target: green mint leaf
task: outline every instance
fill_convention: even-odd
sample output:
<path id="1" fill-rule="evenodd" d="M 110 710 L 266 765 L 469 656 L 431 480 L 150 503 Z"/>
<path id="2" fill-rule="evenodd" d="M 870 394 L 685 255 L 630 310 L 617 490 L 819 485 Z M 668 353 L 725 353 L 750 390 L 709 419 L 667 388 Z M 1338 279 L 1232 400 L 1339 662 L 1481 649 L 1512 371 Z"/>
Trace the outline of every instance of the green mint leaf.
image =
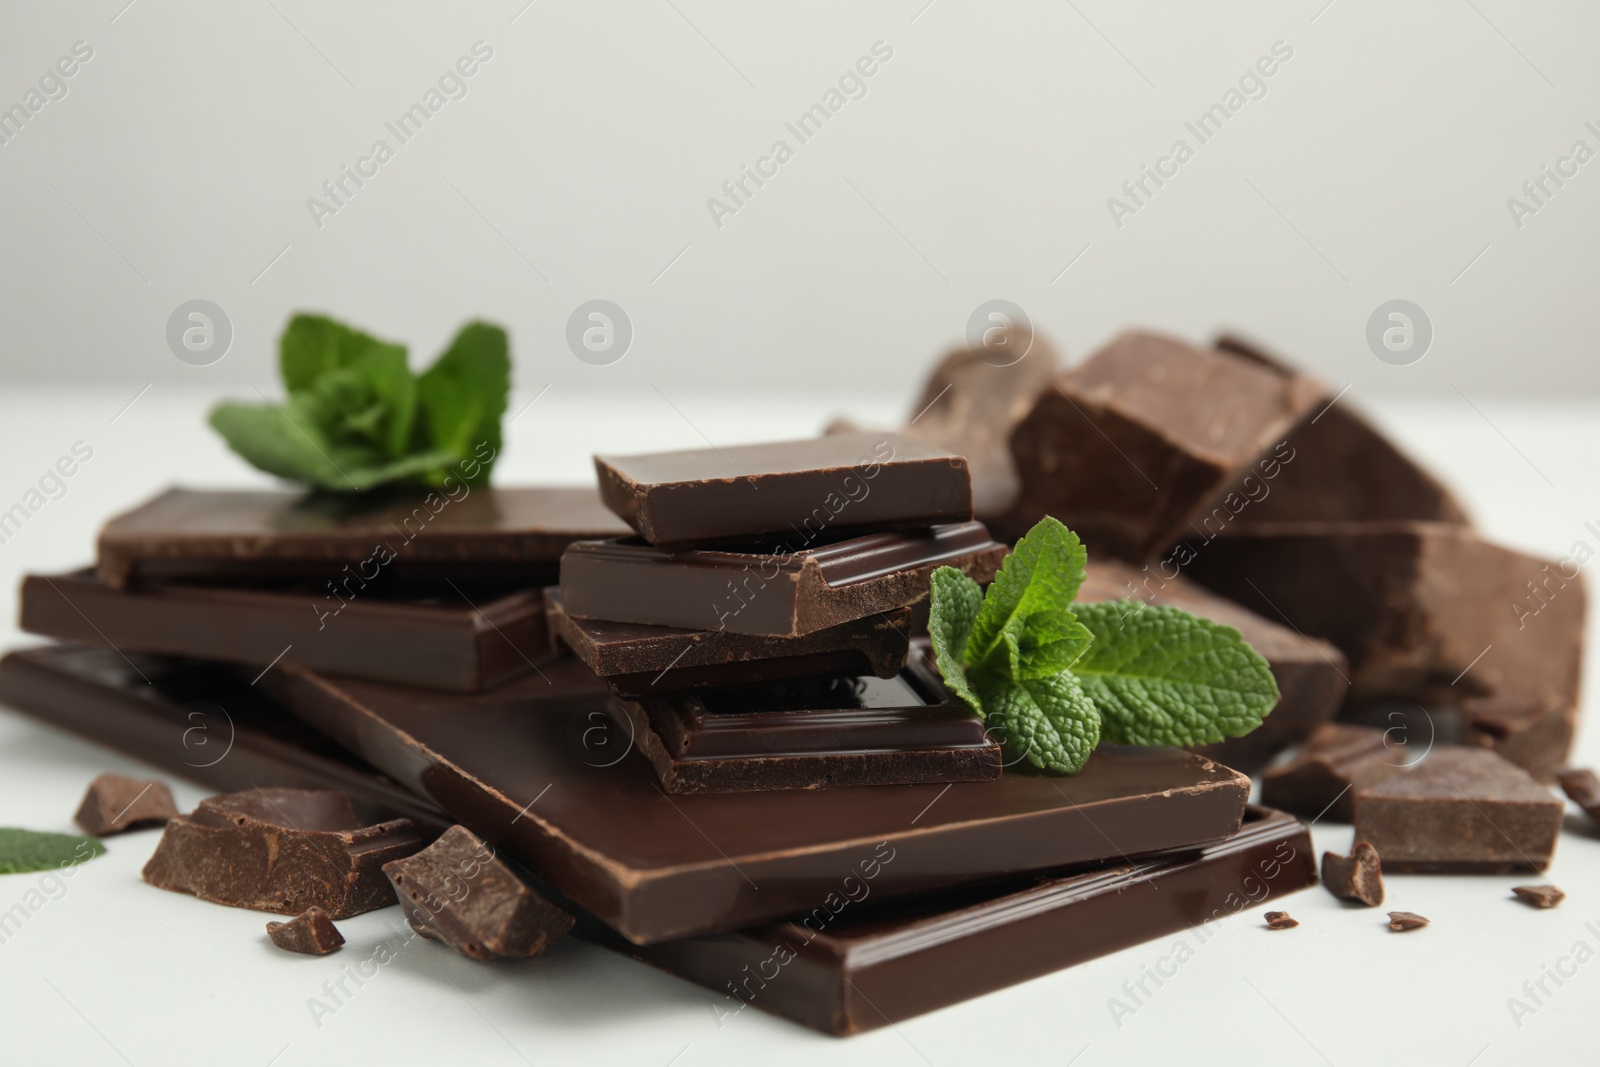
<path id="1" fill-rule="evenodd" d="M 327 439 L 312 419 L 300 413 L 302 405 L 293 398 L 286 406 L 256 405 L 222 402 L 211 412 L 209 421 L 234 451 L 257 468 L 286 479 L 337 492 L 363 491 L 393 481 L 416 478 L 453 460 L 452 456 L 430 452 L 386 462 L 373 449 L 342 447 Z"/>
<path id="2" fill-rule="evenodd" d="M 1077 618 L 1094 633 L 1094 643 L 1071 670 L 1103 717 L 1103 736 L 1114 743 L 1181 746 L 1212 743 L 1245 734 L 1256 728 L 1277 703 L 1280 693 L 1266 661 L 1231 628 L 1168 606 L 1145 606 L 1135 601 L 1109 601 L 1076 607 Z"/>
<path id="3" fill-rule="evenodd" d="M 418 381 L 417 386 L 429 448 L 461 457 L 487 455 L 473 481 L 485 480 L 501 445 L 501 420 L 506 409 L 510 383 L 510 363 L 508 339 L 503 329 L 474 321 L 463 328 L 449 347 Z"/>
<path id="4" fill-rule="evenodd" d="M 292 393 L 312 388 L 324 374 L 348 365 L 370 350 L 381 350 L 399 354 L 401 364 L 405 365 L 406 351 L 404 346 L 382 341 L 325 316 L 298 314 L 292 317 L 279 342 L 280 372 L 287 390 Z"/>
<path id="5" fill-rule="evenodd" d="M 930 609 L 929 630 L 936 663 L 947 687 L 979 714 L 983 715 L 983 707 L 967 680 L 963 658 L 973 623 L 979 612 L 984 593 L 975 581 L 955 568 L 945 566 L 937 569 L 930 578 Z"/>
<path id="6" fill-rule="evenodd" d="M 103 854 L 106 850 L 97 840 L 73 835 L 0 827 L 0 874 L 25 873 L 45 870 L 78 864 Z"/>
<path id="7" fill-rule="evenodd" d="M 1057 519 L 1046 516 L 1024 536 L 1004 562 L 988 590 L 970 636 L 964 660 L 970 665 L 1000 668 L 1000 660 L 1008 660 L 1012 676 L 1049 677 L 1070 665 L 1087 647 L 1086 631 L 1072 625 L 1071 603 L 1084 579 L 1086 553 L 1079 539 Z"/>
<path id="8" fill-rule="evenodd" d="M 1101 734 L 1101 716 L 1072 673 L 1064 671 L 1052 677 L 1017 680 L 990 669 L 977 669 L 970 677 L 985 709 L 994 736 L 1039 768 L 1062 774 L 1077 774 L 1095 749 Z"/>

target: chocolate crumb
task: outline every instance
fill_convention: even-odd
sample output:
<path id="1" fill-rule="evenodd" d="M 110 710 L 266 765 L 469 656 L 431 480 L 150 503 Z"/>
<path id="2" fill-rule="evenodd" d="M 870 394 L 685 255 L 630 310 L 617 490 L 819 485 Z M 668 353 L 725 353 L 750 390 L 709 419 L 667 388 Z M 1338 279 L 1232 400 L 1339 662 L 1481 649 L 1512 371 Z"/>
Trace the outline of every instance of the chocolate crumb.
<path id="1" fill-rule="evenodd" d="M 87 833 L 96 837 L 108 836 L 132 828 L 159 825 L 178 815 L 173 795 L 166 784 L 154 779 L 139 779 L 106 772 L 92 781 L 74 818 L 76 823 Z"/>
<path id="2" fill-rule="evenodd" d="M 275 945 L 289 951 L 306 954 L 323 955 L 333 952 L 345 943 L 345 939 L 336 928 L 327 912 L 319 906 L 314 905 L 286 922 L 270 922 L 266 924 L 267 933 Z"/>
<path id="3" fill-rule="evenodd" d="M 1521 886 L 1513 887 L 1512 891 L 1517 898 L 1538 909 L 1552 909 L 1564 900 L 1566 894 L 1554 885 L 1544 884 L 1545 885 Z"/>
<path id="4" fill-rule="evenodd" d="M 1429 920 L 1418 914 L 1405 911 L 1392 911 L 1388 912 L 1390 918 L 1389 925 L 1390 930 L 1399 932 L 1417 929 L 1429 925 Z"/>
<path id="5" fill-rule="evenodd" d="M 1366 906 L 1377 906 L 1383 902 L 1384 896 L 1380 858 L 1376 849 L 1369 842 L 1357 841 L 1349 857 L 1340 856 L 1332 852 L 1324 852 L 1320 874 L 1325 887 L 1337 897 L 1358 902 Z"/>
<path id="6" fill-rule="evenodd" d="M 1268 928 L 1272 930 L 1290 929 L 1298 926 L 1299 922 L 1283 911 L 1272 911 L 1265 913 L 1264 917 Z"/>
<path id="7" fill-rule="evenodd" d="M 1592 820 L 1600 823 L 1600 779 L 1592 769 L 1584 768 L 1562 770 L 1556 777 L 1567 797 L 1579 805 Z"/>

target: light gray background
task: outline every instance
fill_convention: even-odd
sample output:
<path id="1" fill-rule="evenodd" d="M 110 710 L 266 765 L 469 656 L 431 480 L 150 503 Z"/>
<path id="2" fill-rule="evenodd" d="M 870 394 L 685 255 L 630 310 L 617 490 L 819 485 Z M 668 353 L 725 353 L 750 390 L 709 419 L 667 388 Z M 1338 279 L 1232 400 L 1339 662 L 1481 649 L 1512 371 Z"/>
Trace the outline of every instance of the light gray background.
<path id="1" fill-rule="evenodd" d="M 905 390 L 984 299 L 1014 299 L 1076 359 L 1130 323 L 1201 338 L 1222 324 L 1243 327 L 1362 393 L 1569 394 L 1600 390 L 1592 348 L 1600 160 L 1592 161 L 1518 230 L 1505 201 L 1581 138 L 1600 151 L 1600 72 L 1593 62 L 1600 7 L 1471 0 L 990 4 L 967 0 L 758 4 L 688 0 L 323 4 L 292 0 L 233 3 L 103 0 L 0 6 L 0 106 L 10 107 L 79 39 L 95 56 L 0 154 L 0 373 L 9 378 L 189 383 L 275 392 L 274 339 L 291 310 L 321 308 L 412 345 L 414 362 L 433 356 L 463 319 L 481 315 L 511 328 L 521 388 L 741 385 Z M 592 297 L 617 301 L 634 320 L 633 350 L 610 368 L 579 363 L 563 342 L 569 312 Z M 166 350 L 167 315 L 194 297 L 217 301 L 235 324 L 233 350 L 214 367 L 187 367 Z M 1385 366 L 1366 350 L 1367 315 L 1395 297 L 1419 303 L 1435 323 L 1434 349 L 1414 367 Z M 494 58 L 404 147 L 383 129 L 481 39 Z M 1280 39 L 1294 54 L 1208 145 L 1184 129 Z M 783 129 L 881 39 L 894 55 L 808 144 Z M 1113 226 L 1105 201 L 1183 136 L 1198 152 L 1137 215 Z M 397 155 L 319 230 L 305 201 L 383 136 Z M 796 155 L 719 230 L 705 202 L 782 136 Z"/>

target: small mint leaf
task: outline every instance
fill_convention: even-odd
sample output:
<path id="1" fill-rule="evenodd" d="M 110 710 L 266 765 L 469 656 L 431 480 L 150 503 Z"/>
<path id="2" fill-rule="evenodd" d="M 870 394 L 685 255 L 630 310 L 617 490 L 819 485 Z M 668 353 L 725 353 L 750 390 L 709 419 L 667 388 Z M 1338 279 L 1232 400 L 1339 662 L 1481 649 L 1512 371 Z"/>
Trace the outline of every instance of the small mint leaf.
<path id="1" fill-rule="evenodd" d="M 1038 522 L 1017 544 L 1013 552 L 1007 556 L 988 590 L 970 636 L 965 657 L 967 664 L 1000 667 L 993 660 L 1009 657 L 1008 647 L 1037 648 L 1068 638 L 1070 627 L 1064 622 L 1052 627 L 1055 636 L 1045 641 L 1024 641 L 1022 631 L 1043 625 L 1043 619 L 1053 614 L 1070 616 L 1069 606 L 1083 580 L 1086 553 L 1078 537 L 1058 520 L 1048 516 Z M 1010 625 L 1017 640 L 1009 642 L 1002 636 Z M 1058 659 L 1070 652 L 1070 647 L 1055 655 Z"/>
<path id="2" fill-rule="evenodd" d="M 93 839 L 73 835 L 0 827 L 0 874 L 25 873 L 73 865 L 87 861 L 104 853 L 105 847 Z"/>
<path id="3" fill-rule="evenodd" d="M 1062 672 L 1050 678 L 1015 680 L 987 668 L 974 671 L 970 678 L 980 697 L 995 736 L 1034 765 L 1049 771 L 1068 775 L 1079 773 L 1100 739 L 1101 719 L 1094 705 L 1070 672 Z"/>
<path id="4" fill-rule="evenodd" d="M 292 393 L 312 388 L 323 375 L 349 365 L 365 354 L 376 351 L 398 354 L 401 365 L 405 364 L 406 350 L 404 346 L 382 341 L 325 316 L 300 313 L 292 317 L 279 340 L 280 372 L 287 390 Z"/>
<path id="5" fill-rule="evenodd" d="M 1145 606 L 1130 602 L 1110 601 L 1076 606 L 1077 617 L 1094 635 L 1094 642 L 1071 670 L 1103 717 L 1103 736 L 1114 743 L 1181 746 L 1213 743 L 1252 732 L 1277 703 L 1280 694 L 1267 662 L 1231 628 L 1168 606 Z"/>
<path id="6" fill-rule="evenodd" d="M 1030 615 L 1014 614 L 1000 633 L 1007 656 L 1010 676 L 1016 679 L 1048 678 L 1070 668 L 1088 648 L 1094 639 L 1093 633 L 1081 624 L 1070 609 L 1061 608 L 1038 611 Z"/>
<path id="7" fill-rule="evenodd" d="M 930 608 L 929 631 L 935 654 L 935 660 L 946 686 L 979 714 L 983 715 L 983 707 L 968 683 L 963 656 L 974 620 L 977 616 L 983 599 L 983 591 L 975 581 L 954 567 L 939 567 L 930 578 Z"/>

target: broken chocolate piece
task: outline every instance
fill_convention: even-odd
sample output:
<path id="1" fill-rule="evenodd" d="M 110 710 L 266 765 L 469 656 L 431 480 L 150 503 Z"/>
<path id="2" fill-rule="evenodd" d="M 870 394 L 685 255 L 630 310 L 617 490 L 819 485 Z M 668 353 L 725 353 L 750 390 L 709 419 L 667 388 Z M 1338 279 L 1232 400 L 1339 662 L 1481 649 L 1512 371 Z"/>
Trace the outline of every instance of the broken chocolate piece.
<path id="1" fill-rule="evenodd" d="M 1339 898 L 1358 902 L 1369 907 L 1380 905 L 1385 897 L 1379 852 L 1368 842 L 1359 840 L 1354 843 L 1350 857 L 1341 856 L 1330 851 L 1324 852 L 1321 869 L 1321 879 L 1328 891 Z"/>
<path id="2" fill-rule="evenodd" d="M 91 836 L 104 837 L 132 828 L 164 823 L 179 814 L 172 794 L 166 783 L 151 779 L 137 779 L 107 772 L 98 776 L 91 783 L 74 818 L 78 826 Z"/>
<path id="3" fill-rule="evenodd" d="M 1262 802 L 1310 818 L 1326 818 L 1336 822 L 1351 822 L 1356 790 L 1399 770 L 1404 762 L 1404 746 L 1390 747 L 1391 734 L 1379 727 L 1342 723 L 1328 723 L 1318 727 L 1305 742 L 1288 760 L 1262 773 Z"/>
<path id="4" fill-rule="evenodd" d="M 1414 912 L 1402 911 L 1390 911 L 1389 916 L 1389 929 L 1397 932 L 1413 930 L 1429 925 L 1428 919 Z"/>
<path id="5" fill-rule="evenodd" d="M 1280 690 L 1280 700 L 1258 728 L 1243 736 L 1204 746 L 1196 746 L 1194 750 L 1243 772 L 1255 773 L 1283 749 L 1293 746 L 1333 717 L 1348 687 L 1345 657 L 1327 641 L 1305 636 L 1249 610 L 1190 581 L 1163 562 L 1139 568 L 1114 561 L 1092 561 L 1075 600 L 1086 603 L 1126 598 L 1147 604 L 1171 606 L 1236 629 L 1242 638 L 1267 660 Z M 1314 817 L 1320 811 L 1289 808 Z"/>
<path id="6" fill-rule="evenodd" d="M 1557 775 L 1558 782 L 1566 796 L 1581 807 L 1591 820 L 1600 823 L 1600 779 L 1592 769 L 1583 768 L 1564 770 Z"/>
<path id="7" fill-rule="evenodd" d="M 313 905 L 286 922 L 270 922 L 266 924 L 267 933 L 274 944 L 288 951 L 314 955 L 326 955 L 336 950 L 345 943 L 345 939 L 335 926 L 327 912 L 319 906 Z"/>
<path id="8" fill-rule="evenodd" d="M 1265 913 L 1264 918 L 1267 927 L 1272 930 L 1278 930 L 1294 928 L 1300 924 L 1285 911 L 1270 911 Z"/>
<path id="9" fill-rule="evenodd" d="M 909 531 L 874 533 L 812 543 L 803 535 L 786 544 L 668 551 L 635 539 L 575 542 L 562 557 L 560 591 L 569 616 L 756 635 L 797 637 L 926 599 L 931 574 L 941 566 L 954 566 L 981 583 L 992 578 L 1009 549 L 994 540 L 982 523 L 969 522 Z"/>
<path id="10" fill-rule="evenodd" d="M 479 837 L 458 824 L 447 830 L 437 841 L 413 855 L 386 863 L 383 867 L 413 928 L 424 936 L 443 942 L 459 954 L 479 960 L 538 957 L 572 928 L 575 918 L 534 891 Z"/>
<path id="11" fill-rule="evenodd" d="M 1565 899 L 1565 893 L 1554 885 L 1548 884 L 1513 887 L 1512 891 L 1517 898 L 1538 909 L 1548 909 L 1556 907 Z"/>
<path id="12" fill-rule="evenodd" d="M 1161 335 L 1130 331 L 1051 383 L 1011 435 L 1011 449 L 1021 483 L 1020 509 L 1026 522 L 1051 514 L 1077 532 L 1093 556 L 1145 561 L 1198 529 L 1195 524 L 1216 505 L 1231 517 L 1236 503 L 1227 499 L 1229 488 L 1252 470 L 1268 480 L 1290 456 L 1285 437 L 1303 418 L 1325 402 L 1325 389 L 1310 379 L 1283 374 L 1234 354 L 1200 349 Z"/>
<path id="13" fill-rule="evenodd" d="M 1550 779 L 1563 764 L 1572 739 L 1580 677 L 1585 595 L 1575 564 L 1549 562 L 1482 541 L 1470 528 L 1446 523 L 1386 522 L 1378 523 L 1293 523 L 1228 534 L 1197 546 L 1185 572 L 1216 591 L 1306 633 L 1329 639 L 1348 656 L 1352 683 L 1348 708 L 1402 697 L 1442 711 L 1457 708 L 1474 743 L 1492 747 L 1542 779 Z"/>
<path id="14" fill-rule="evenodd" d="M 156 851 L 142 871 L 147 883 L 225 905 L 295 915 L 316 904 L 337 920 L 393 904 L 394 896 L 381 864 L 414 853 L 422 843 L 412 822 L 403 819 L 362 827 L 346 794 L 330 790 L 256 789 L 207 798 L 190 815 L 171 818 Z"/>
<path id="15" fill-rule="evenodd" d="M 904 434 L 867 432 L 826 436 L 807 440 L 625 456 L 594 456 L 604 503 L 652 545 L 685 545 L 756 539 L 768 535 L 811 537 L 842 531 L 925 526 L 972 520 L 970 479 L 965 458 Z"/>
<path id="16" fill-rule="evenodd" d="M 911 609 L 897 608 L 798 637 L 775 637 L 575 618 L 567 613 L 559 589 L 551 587 L 544 594 L 552 629 L 592 671 L 604 678 L 617 695 L 633 699 L 688 690 L 804 677 L 870 674 L 891 679 L 904 667 L 909 646 Z"/>
<path id="17" fill-rule="evenodd" d="M 1437 745 L 1420 762 L 1357 791 L 1354 809 L 1355 838 L 1370 842 L 1382 857 L 1383 867 L 1392 873 L 1506 873 L 1516 870 L 1544 870 L 1551 860 L 1561 825 L 1564 804 L 1519 767 L 1488 751 L 1472 747 Z"/>

